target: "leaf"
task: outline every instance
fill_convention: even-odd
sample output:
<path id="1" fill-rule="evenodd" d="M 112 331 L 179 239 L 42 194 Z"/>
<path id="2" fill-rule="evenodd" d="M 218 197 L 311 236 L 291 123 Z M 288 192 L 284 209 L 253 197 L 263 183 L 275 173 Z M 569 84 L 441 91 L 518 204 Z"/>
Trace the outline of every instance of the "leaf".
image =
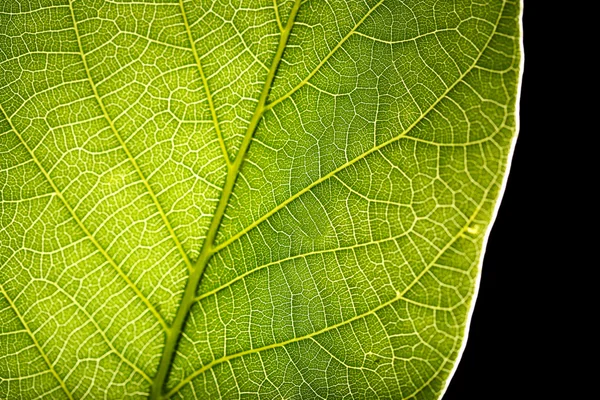
<path id="1" fill-rule="evenodd" d="M 194 1 L 160 0 L 3 1 L 0 14 L 0 397 L 9 399 L 234 398 L 439 398 L 462 350 L 476 288 L 483 245 L 502 185 L 515 133 L 520 60 L 520 5 L 519 1 L 281 0 Z"/>

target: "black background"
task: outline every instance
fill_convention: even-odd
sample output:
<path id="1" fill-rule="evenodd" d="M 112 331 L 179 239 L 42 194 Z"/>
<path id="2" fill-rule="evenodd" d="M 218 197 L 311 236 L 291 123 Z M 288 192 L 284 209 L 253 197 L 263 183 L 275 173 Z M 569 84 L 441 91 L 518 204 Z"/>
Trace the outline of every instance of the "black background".
<path id="1" fill-rule="evenodd" d="M 539 388 L 534 377 L 543 366 L 535 355 L 537 345 L 544 337 L 539 337 L 540 315 L 537 311 L 540 303 L 539 292 L 534 288 L 542 284 L 539 279 L 540 260 L 536 258 L 541 250 L 538 238 L 547 232 L 540 232 L 545 216 L 540 203 L 541 184 L 539 177 L 544 175 L 544 163 L 539 162 L 541 149 L 536 148 L 535 132 L 540 130 L 539 121 L 549 120 L 548 109 L 540 106 L 545 101 L 538 96 L 548 84 L 547 75 L 542 72 L 544 68 L 538 44 L 548 40 L 548 31 L 540 28 L 543 24 L 531 1 L 525 3 L 523 21 L 525 64 L 521 91 L 520 112 L 520 130 L 503 199 L 489 239 L 483 265 L 480 289 L 471 323 L 467 345 L 457 369 L 443 400 L 456 400 L 533 399 L 540 398 Z"/>

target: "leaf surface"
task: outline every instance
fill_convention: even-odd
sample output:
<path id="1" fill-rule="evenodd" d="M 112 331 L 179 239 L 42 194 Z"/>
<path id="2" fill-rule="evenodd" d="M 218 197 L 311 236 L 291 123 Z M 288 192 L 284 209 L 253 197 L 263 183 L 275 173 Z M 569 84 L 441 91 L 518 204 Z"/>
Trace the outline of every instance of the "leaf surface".
<path id="1" fill-rule="evenodd" d="M 441 396 L 462 349 L 477 284 L 481 254 L 503 183 L 516 129 L 516 108 L 520 61 L 520 3 L 516 0 L 455 1 L 367 0 L 238 0 L 234 1 L 148 0 L 27 0 L 2 2 L 0 14 L 0 397 L 12 399 L 233 398 L 354 398 L 435 399 Z"/>

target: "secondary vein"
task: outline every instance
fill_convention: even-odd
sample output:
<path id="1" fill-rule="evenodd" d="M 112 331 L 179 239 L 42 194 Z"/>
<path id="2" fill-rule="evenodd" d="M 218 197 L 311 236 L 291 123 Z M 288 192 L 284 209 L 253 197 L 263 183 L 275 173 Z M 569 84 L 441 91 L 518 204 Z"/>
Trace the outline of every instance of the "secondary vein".
<path id="1" fill-rule="evenodd" d="M 389 145 L 407 137 L 409 133 L 435 109 L 441 101 L 447 98 L 450 93 L 458 84 L 463 82 L 468 75 L 477 65 L 496 32 L 499 22 L 498 18 L 495 31 L 489 36 L 487 43 L 481 49 L 479 54 L 472 64 L 458 77 L 456 81 L 446 88 L 444 92 L 404 130 L 396 136 L 380 144 L 373 147 L 352 159 L 339 166 L 330 172 L 317 179 L 279 204 L 247 226 L 215 247 L 215 253 L 227 248 L 231 244 L 247 234 L 277 212 L 284 208 L 293 201 L 322 183 L 335 176 L 340 172 L 347 168 L 364 159 L 368 156 L 381 150 Z M 284 96 L 270 103 L 265 107 L 265 111 L 269 110 L 277 103 L 289 97 L 291 91 L 288 95 Z M 378 5 L 384 1 L 383 0 L 378 3 Z M 501 12 L 499 18 L 503 15 Z M 413 138 L 411 140 L 420 140 Z"/>
<path id="2" fill-rule="evenodd" d="M 19 320 L 30 337 L 47 365 L 49 370 L 58 382 L 60 386 L 69 399 L 73 400 L 74 398 L 70 391 L 68 389 L 64 381 L 57 372 L 49 358 L 47 354 L 44 350 L 31 330 L 20 312 L 17 308 L 12 299 L 8 295 L 2 285 L 0 285 L 0 291 L 11 307 L 17 316 Z"/>
<path id="3" fill-rule="evenodd" d="M 314 337 L 320 334 L 348 324 L 354 321 L 375 313 L 384 308 L 392 305 L 399 301 L 403 301 L 418 306 L 423 306 L 406 296 L 416 283 L 435 266 L 440 257 L 461 237 L 466 233 L 471 224 L 475 221 L 492 189 L 492 184 L 485 191 L 482 201 L 468 219 L 463 226 L 439 252 L 429 264 L 416 276 L 414 280 L 401 291 L 397 291 L 395 297 L 362 314 L 323 329 L 301 337 L 295 337 L 282 342 L 271 344 L 263 347 L 252 349 L 229 355 L 224 356 L 209 363 L 185 378 L 174 387 L 165 397 L 168 398 L 175 394 L 183 387 L 199 375 L 219 364 L 240 357 L 283 346 Z M 406 135 L 432 110 L 436 107 L 438 103 L 448 95 L 451 90 L 469 74 L 477 64 L 490 43 L 495 34 L 504 10 L 504 6 L 499 14 L 494 30 L 481 50 L 478 56 L 473 63 L 423 114 L 398 136 L 364 153 L 359 158 L 366 156 L 398 140 Z M 258 225 L 263 219 L 257 223 L 253 224 L 214 249 L 213 253 L 218 252 Z M 293 200 L 290 199 L 272 210 L 264 219 L 273 214 Z M 299 196 L 322 181 L 318 180 L 294 196 Z M 321 178 L 327 179 L 348 165 L 344 165 Z M 415 394 L 432 381 L 437 373 L 426 382 L 424 386 L 417 390 Z M 349 160 L 350 164 L 355 163 L 358 159 Z"/>
<path id="4" fill-rule="evenodd" d="M 281 102 L 290 97 L 313 77 L 329 59 L 357 30 L 364 22 L 385 0 L 381 0 L 376 4 L 375 4 L 339 42 L 335 46 L 319 63 L 304 79 L 288 92 L 279 98 L 275 100 L 266 106 L 267 109 L 270 109 Z"/>
<path id="5" fill-rule="evenodd" d="M 160 216 L 184 261 L 189 269 L 191 268 L 191 262 L 172 226 L 156 195 L 128 147 L 121 135 L 117 130 L 113 120 L 109 115 L 103 100 L 100 96 L 95 82 L 92 78 L 91 74 L 83 48 L 76 18 L 72 2 L 74 0 L 69 0 L 69 5 L 71 13 L 72 21 L 80 53 L 86 74 L 94 95 L 100 107 L 105 118 L 123 150 L 124 150 L 128 159 L 134 168 L 140 179 L 155 205 Z"/>
<path id="6" fill-rule="evenodd" d="M 187 34 L 197 67 L 200 74 L 211 113 L 215 130 L 218 138 L 222 153 L 228 167 L 231 167 L 231 163 L 219 124 L 214 103 L 211 92 L 208 85 L 208 81 L 204 72 L 203 66 L 197 51 L 191 31 L 191 27 L 188 21 L 187 14 L 184 7 L 183 0 L 179 0 L 179 5 L 186 29 Z"/>
<path id="7" fill-rule="evenodd" d="M 157 400 L 163 398 L 166 382 L 170 369 L 171 363 L 192 305 L 195 303 L 196 293 L 199 284 L 208 263 L 215 252 L 215 239 L 234 187 L 238 175 L 255 132 L 266 109 L 265 107 L 274 78 L 290 36 L 300 5 L 300 0 L 296 0 L 287 22 L 281 34 L 277 50 L 268 73 L 254 113 L 246 131 L 238 153 L 228 171 L 222 193 L 199 256 L 192 268 L 184 293 L 183 297 L 172 325 L 167 332 L 167 338 L 157 372 L 155 376 L 150 396 L 150 400 Z"/>
<path id="8" fill-rule="evenodd" d="M 0 103 L 0 114 L 4 116 L 10 127 L 31 157 L 33 161 L 52 188 L 56 195 L 63 204 L 74 220 L 86 236 L 118 274 L 135 293 L 155 317 L 165 331 L 168 329 L 166 322 L 162 316 L 149 300 L 109 254 L 92 233 L 87 228 L 71 206 L 67 201 L 63 194 L 54 181 L 47 170 L 43 166 L 33 150 L 25 140 L 14 124 L 12 119 Z"/>
<path id="9" fill-rule="evenodd" d="M 228 355 L 225 355 L 218 359 L 212 361 L 185 378 L 167 394 L 167 398 L 173 395 L 199 375 L 219 364 L 241 357 L 285 346 L 294 343 L 313 338 L 319 335 L 342 327 L 375 314 L 385 308 L 391 306 L 400 301 L 406 302 L 420 307 L 424 304 L 417 303 L 406 296 L 416 284 L 436 265 L 438 261 L 465 233 L 472 224 L 478 217 L 494 186 L 493 182 L 486 189 L 481 201 L 462 226 L 450 239 L 443 247 L 439 249 L 436 255 L 414 279 L 411 283 L 401 290 L 398 289 L 395 296 L 369 310 L 348 319 L 307 334 L 282 341 Z"/>

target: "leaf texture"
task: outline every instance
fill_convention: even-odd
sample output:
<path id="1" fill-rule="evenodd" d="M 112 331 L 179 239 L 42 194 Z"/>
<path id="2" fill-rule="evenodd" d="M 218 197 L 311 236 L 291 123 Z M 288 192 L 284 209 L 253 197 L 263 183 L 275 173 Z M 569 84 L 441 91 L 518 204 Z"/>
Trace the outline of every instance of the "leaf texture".
<path id="1" fill-rule="evenodd" d="M 479 276 L 479 264 L 507 167 L 516 129 L 516 107 L 520 68 L 520 2 L 516 0 L 244 0 L 222 1 L 164 0 L 20 0 L 0 3 L 0 399 L 109 399 L 136 398 L 439 399 L 461 352 Z"/>

